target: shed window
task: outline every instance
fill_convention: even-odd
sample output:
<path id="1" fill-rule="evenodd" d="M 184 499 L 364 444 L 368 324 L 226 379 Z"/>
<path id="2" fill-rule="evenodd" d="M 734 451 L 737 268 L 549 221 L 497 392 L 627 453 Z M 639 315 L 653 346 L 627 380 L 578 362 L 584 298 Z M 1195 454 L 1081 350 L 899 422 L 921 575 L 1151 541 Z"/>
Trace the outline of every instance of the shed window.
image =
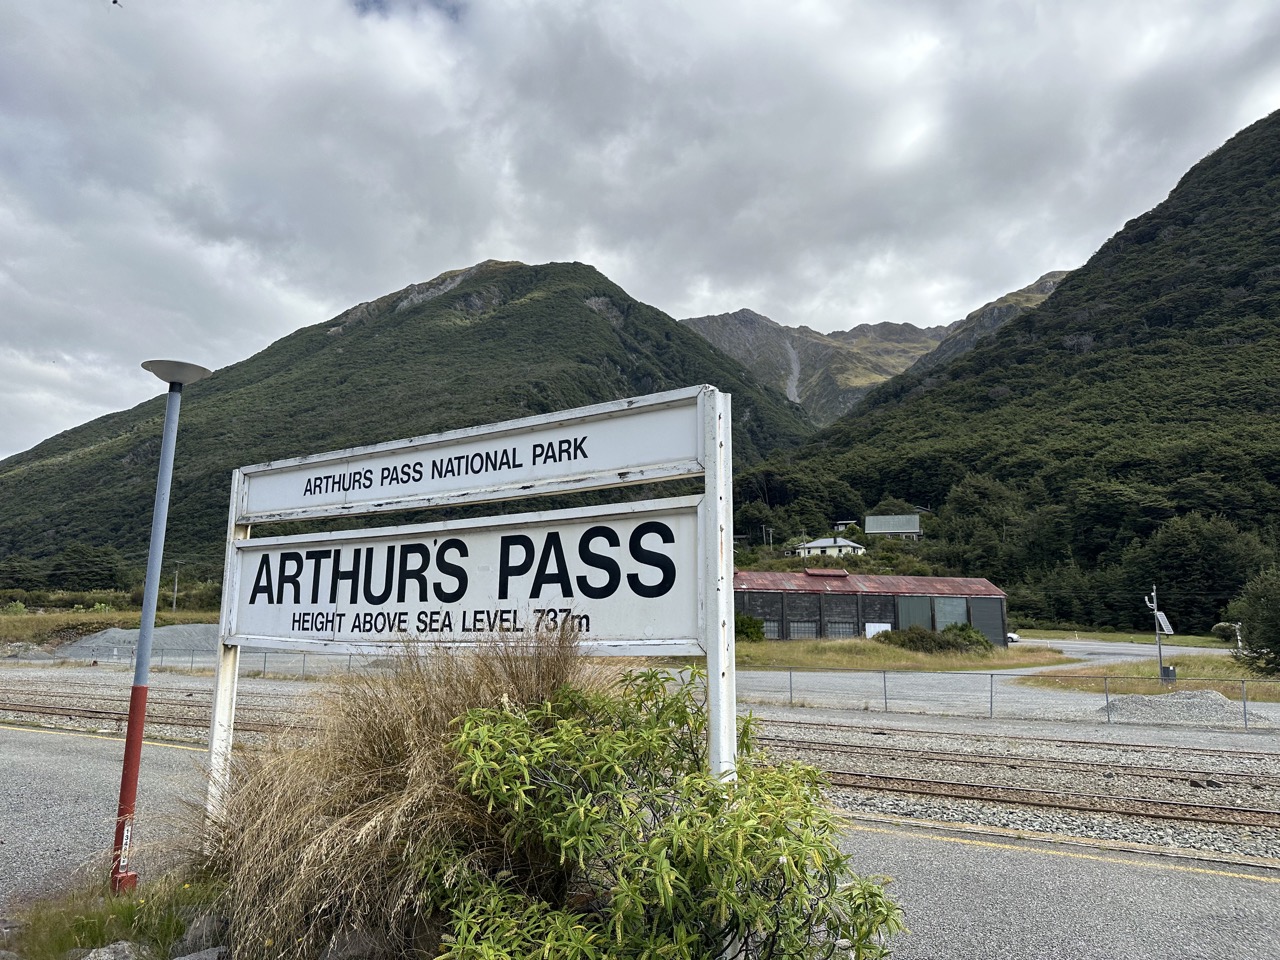
<path id="1" fill-rule="evenodd" d="M 818 635 L 818 621 L 791 621 L 789 625 L 789 635 L 791 639 L 816 639 Z"/>

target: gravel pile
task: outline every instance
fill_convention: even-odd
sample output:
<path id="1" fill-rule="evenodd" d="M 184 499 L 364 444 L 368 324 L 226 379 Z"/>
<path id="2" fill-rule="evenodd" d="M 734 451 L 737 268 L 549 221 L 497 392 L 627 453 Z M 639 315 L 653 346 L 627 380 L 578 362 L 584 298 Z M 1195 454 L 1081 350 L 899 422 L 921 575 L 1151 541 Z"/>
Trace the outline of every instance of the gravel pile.
<path id="1" fill-rule="evenodd" d="M 1178 724 L 1198 726 L 1232 726 L 1241 724 L 1243 719 L 1243 705 L 1214 690 L 1196 690 L 1192 691 L 1179 691 L 1156 695 L 1122 695 L 1111 698 L 1109 708 L 1105 706 L 1095 712 L 1104 717 L 1109 715 L 1111 722 L 1146 724 Z M 1249 726 L 1271 729 L 1277 726 L 1273 718 L 1250 707 L 1248 713 Z"/>

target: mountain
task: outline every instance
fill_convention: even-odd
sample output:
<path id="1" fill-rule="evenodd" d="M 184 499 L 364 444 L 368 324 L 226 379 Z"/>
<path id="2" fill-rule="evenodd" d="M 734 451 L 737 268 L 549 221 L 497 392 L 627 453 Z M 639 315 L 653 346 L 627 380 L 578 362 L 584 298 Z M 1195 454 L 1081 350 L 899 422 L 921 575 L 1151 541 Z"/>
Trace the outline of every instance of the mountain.
<path id="1" fill-rule="evenodd" d="M 697 332 L 722 352 L 741 362 L 763 382 L 783 391 L 792 401 L 800 404 L 816 424 L 827 425 L 848 411 L 871 387 L 906 369 L 914 359 L 938 344 L 943 334 L 942 330 L 917 328 L 909 324 L 885 323 L 861 325 L 849 331 L 826 335 L 804 327 L 787 327 L 745 308 L 734 313 L 686 319 L 681 323 Z"/>
<path id="2" fill-rule="evenodd" d="M 651 306 L 636 301 L 592 267 L 578 263 L 529 265 L 488 261 L 350 308 L 330 321 L 303 328 L 184 391 L 172 494 L 167 555 L 215 562 L 222 555 L 231 471 L 241 465 L 443 431 L 702 383 L 733 393 L 735 459 L 744 465 L 779 447 L 790 446 L 813 430 L 801 411 L 687 328 Z M 61 434 L 0 463 L 0 556 L 43 558 L 61 552 L 71 542 L 117 547 L 133 560 L 145 556 L 164 408 L 162 396 L 130 410 L 111 414 Z"/>
<path id="3" fill-rule="evenodd" d="M 973 311 L 962 320 L 948 327 L 946 335 L 936 348 L 919 358 L 908 368 L 908 372 L 923 373 L 938 367 L 972 349 L 978 341 L 1009 321 L 1042 303 L 1071 271 L 1051 271 L 1026 287 L 1003 296 Z"/>
<path id="4" fill-rule="evenodd" d="M 1160 205 L 1129 222 L 1038 306 L 1008 321 L 966 353 L 933 370 L 902 375 L 872 390 L 855 412 L 817 435 L 805 448 L 738 477 L 739 523 L 773 525 L 777 538 L 858 513 L 889 495 L 936 511 L 925 550 L 937 569 L 989 577 L 1009 587 L 1015 610 L 1028 617 L 1146 627 L 1152 620 L 1141 598 L 1155 582 L 1177 628 L 1206 629 L 1259 564 L 1276 561 L 1280 524 L 1280 112 L 1248 127 L 1190 170 Z"/>

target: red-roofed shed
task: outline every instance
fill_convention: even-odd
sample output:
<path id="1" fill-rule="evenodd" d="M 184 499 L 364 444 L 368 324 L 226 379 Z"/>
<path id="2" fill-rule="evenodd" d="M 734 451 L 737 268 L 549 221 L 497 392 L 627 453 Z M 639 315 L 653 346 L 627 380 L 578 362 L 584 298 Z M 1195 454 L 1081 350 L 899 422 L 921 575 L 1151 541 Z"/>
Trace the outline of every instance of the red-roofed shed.
<path id="1" fill-rule="evenodd" d="M 735 610 L 764 620 L 766 637 L 773 639 L 869 636 L 886 629 L 902 629 L 916 624 L 937 630 L 956 622 L 972 624 L 996 644 L 1006 645 L 1006 594 L 983 578 L 916 577 L 851 574 L 841 569 L 809 569 L 802 572 L 772 572 L 738 571 L 734 578 Z"/>

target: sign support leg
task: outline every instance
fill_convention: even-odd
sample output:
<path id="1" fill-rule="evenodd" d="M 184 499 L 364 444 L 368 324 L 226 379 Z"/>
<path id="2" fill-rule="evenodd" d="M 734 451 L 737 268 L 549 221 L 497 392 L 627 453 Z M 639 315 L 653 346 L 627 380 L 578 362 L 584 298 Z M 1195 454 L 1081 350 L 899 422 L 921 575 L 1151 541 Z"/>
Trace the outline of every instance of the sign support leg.
<path id="1" fill-rule="evenodd" d="M 704 412 L 704 459 L 706 498 L 701 512 L 703 568 L 703 633 L 707 662 L 709 729 L 708 757 L 711 774 L 726 780 L 736 779 L 736 691 L 733 586 L 731 397 L 717 392 L 700 397 L 700 404 L 712 403 L 714 409 Z"/>

